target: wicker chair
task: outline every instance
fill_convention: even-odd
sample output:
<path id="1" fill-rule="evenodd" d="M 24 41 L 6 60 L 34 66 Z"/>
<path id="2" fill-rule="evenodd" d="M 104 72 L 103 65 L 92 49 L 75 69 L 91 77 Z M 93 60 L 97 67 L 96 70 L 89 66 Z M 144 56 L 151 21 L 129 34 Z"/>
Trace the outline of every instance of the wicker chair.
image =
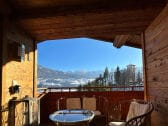
<path id="1" fill-rule="evenodd" d="M 58 99 L 57 102 L 57 110 L 68 109 L 81 109 L 81 99 L 79 98 L 68 98 L 62 97 Z"/>
<path id="2" fill-rule="evenodd" d="M 94 112 L 95 116 L 94 118 L 89 125 L 92 126 L 104 126 L 108 124 L 108 101 L 106 97 L 100 96 L 89 96 L 91 97 L 85 96 L 83 96 L 81 97 L 72 98 L 68 97 L 70 98 L 63 97 L 59 98 L 56 103 L 57 103 L 57 110 L 70 109 L 83 109 L 92 110 Z"/>
<path id="3" fill-rule="evenodd" d="M 104 126 L 108 124 L 108 101 L 106 97 L 100 96 L 94 96 L 96 95 L 89 97 L 83 96 L 82 99 L 82 108 L 85 109 L 92 110 L 94 112 L 95 116 L 91 123 L 90 122 L 90 126 Z"/>
<path id="4" fill-rule="evenodd" d="M 81 109 L 81 102 L 80 98 L 67 98 L 66 101 L 66 109 Z"/>
<path id="5" fill-rule="evenodd" d="M 124 121 L 118 121 L 120 120 L 109 122 L 109 126 L 150 126 L 150 117 L 153 110 L 153 104 L 151 102 L 147 102 L 140 100 L 135 100 L 135 99 L 130 101 L 124 102 L 122 102 L 117 105 L 117 103 L 114 107 L 114 109 L 118 111 L 119 112 L 117 113 L 122 113 L 122 109 L 130 104 L 129 107 L 129 109 L 126 120 Z M 124 117 L 122 115 L 122 114 L 120 114 L 120 118 Z M 115 120 L 114 118 L 113 120 Z"/>
<path id="6" fill-rule="evenodd" d="M 83 109 L 92 110 L 93 111 L 95 115 L 101 115 L 101 113 L 98 109 L 97 111 L 96 98 L 94 97 L 84 97 L 82 98 L 82 102 L 83 108 L 82 106 Z"/>

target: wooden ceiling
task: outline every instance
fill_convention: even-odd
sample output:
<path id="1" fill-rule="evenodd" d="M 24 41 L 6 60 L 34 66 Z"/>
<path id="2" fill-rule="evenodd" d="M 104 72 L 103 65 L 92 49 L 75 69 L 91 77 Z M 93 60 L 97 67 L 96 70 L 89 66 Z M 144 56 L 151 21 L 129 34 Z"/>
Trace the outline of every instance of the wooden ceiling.
<path id="1" fill-rule="evenodd" d="M 105 41 L 110 42 L 114 42 L 114 46 L 119 47 L 125 44 L 126 45 L 141 48 L 140 34 L 143 32 L 159 13 L 163 8 L 166 4 L 166 0 L 2 0 L 0 8 L 1 13 L 10 15 L 10 19 L 15 23 L 21 27 L 33 38 L 38 42 L 45 40 L 58 39 L 71 38 L 82 37 L 86 37 Z"/>

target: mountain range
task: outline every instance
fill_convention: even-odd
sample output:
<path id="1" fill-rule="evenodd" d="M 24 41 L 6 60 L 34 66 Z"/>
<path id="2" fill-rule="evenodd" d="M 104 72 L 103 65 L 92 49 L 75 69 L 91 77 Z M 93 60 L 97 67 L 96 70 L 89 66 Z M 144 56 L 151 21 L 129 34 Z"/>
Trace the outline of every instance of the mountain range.
<path id="1" fill-rule="evenodd" d="M 74 87 L 85 84 L 89 81 L 91 81 L 93 80 L 101 74 L 104 72 L 102 71 L 76 71 L 72 72 L 72 71 L 67 72 L 56 70 L 51 69 L 44 67 L 40 65 L 38 65 L 38 87 Z"/>
<path id="2" fill-rule="evenodd" d="M 56 70 L 51 69 L 44 67 L 40 65 L 38 65 L 38 87 L 46 87 L 44 88 L 51 87 L 75 87 L 81 85 L 83 85 L 91 81 L 95 80 L 95 78 L 99 77 L 100 74 L 103 74 L 103 71 L 69 71 L 67 72 Z M 136 67 L 136 69 L 135 74 L 136 72 L 136 75 L 139 70 L 142 74 L 142 68 L 140 67 Z"/>

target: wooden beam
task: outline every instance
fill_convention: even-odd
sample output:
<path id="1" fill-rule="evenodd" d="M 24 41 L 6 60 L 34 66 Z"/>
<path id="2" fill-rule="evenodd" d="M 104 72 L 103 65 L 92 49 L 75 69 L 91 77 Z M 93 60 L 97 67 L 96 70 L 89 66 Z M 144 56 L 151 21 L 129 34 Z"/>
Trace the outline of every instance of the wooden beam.
<path id="1" fill-rule="evenodd" d="M 113 45 L 114 46 L 117 48 L 119 48 L 125 44 L 129 36 L 130 35 L 117 35 L 114 40 Z"/>
<path id="2" fill-rule="evenodd" d="M 123 45 L 127 46 L 140 49 L 142 48 L 141 41 L 140 43 L 134 42 L 138 40 L 132 41 L 129 40 Z M 114 40 L 113 37 L 109 38 L 107 36 L 107 38 L 103 36 L 102 37 L 92 36 L 88 36 L 89 38 L 98 40 L 106 42 L 110 42 L 111 44 Z M 132 37 L 132 36 L 131 35 L 131 37 Z"/>
<path id="3" fill-rule="evenodd" d="M 120 31 L 105 29 L 97 29 L 83 30 L 83 29 L 67 31 L 60 30 L 60 33 L 58 28 L 58 30 L 54 29 L 55 30 L 50 30 L 50 32 L 41 32 L 41 31 L 38 33 L 36 32 L 32 34 L 32 36 L 36 36 L 35 39 L 39 41 L 42 41 L 52 39 L 62 39 L 69 38 L 84 37 L 91 37 L 95 35 L 98 35 L 103 36 L 108 34 L 108 35 L 112 34 L 112 36 L 117 34 L 126 33 L 124 34 L 129 33 L 131 34 L 131 30 L 133 34 L 134 33 L 136 33 L 133 30 L 129 29 L 126 31 L 122 30 L 124 31 Z"/>
<path id="4" fill-rule="evenodd" d="M 7 18 L 3 18 L 2 25 L 2 34 L 1 32 L 2 36 L 1 34 L 2 38 L 1 37 L 2 44 L 1 42 L 2 47 L 0 48 L 2 48 L 1 53 L 2 59 L 1 57 L 1 61 L 2 69 L 1 67 L 2 71 L 1 69 L 2 74 L 1 77 L 1 84 L 2 82 L 1 87 L 1 92 L 0 90 L 1 96 L 1 106 L 5 104 L 6 102 L 5 96 L 7 95 L 5 90 L 3 90 L 7 88 L 5 87 L 7 82 L 6 81 L 6 65 L 5 65 L 7 61 L 7 53 L 8 55 L 7 48 L 7 38 L 5 36 L 7 32 L 8 24 Z"/>
<path id="5" fill-rule="evenodd" d="M 128 43 L 126 43 L 123 45 L 135 48 L 142 49 L 142 45 L 138 43 L 130 43 L 128 40 Z"/>
<path id="6" fill-rule="evenodd" d="M 3 85 L 2 80 L 2 73 L 3 59 L 3 47 L 2 49 L 3 43 L 3 23 L 0 19 L 0 104 L 2 107 L 2 83 Z M 0 118 L 2 119 L 2 114 L 0 114 Z M 1 123 L 1 122 L 0 121 L 0 123 Z"/>
<path id="7" fill-rule="evenodd" d="M 37 77 L 38 79 L 37 74 L 37 44 L 35 40 L 33 40 L 33 97 L 36 97 L 37 92 L 36 94 L 37 88 Z"/>
<path id="8" fill-rule="evenodd" d="M 106 42 L 111 42 L 111 43 L 115 40 L 113 38 L 115 37 L 107 38 L 103 36 L 99 37 L 100 36 L 88 36 L 89 38 L 98 40 Z"/>
<path id="9" fill-rule="evenodd" d="M 147 72 L 146 59 L 146 50 L 145 52 L 146 48 L 146 41 L 145 34 L 144 31 L 141 35 L 142 47 L 142 53 L 143 59 L 142 57 L 143 61 L 143 69 L 144 83 L 144 99 L 147 100 L 148 100 L 148 92 L 147 87 L 148 89 L 147 84 Z"/>

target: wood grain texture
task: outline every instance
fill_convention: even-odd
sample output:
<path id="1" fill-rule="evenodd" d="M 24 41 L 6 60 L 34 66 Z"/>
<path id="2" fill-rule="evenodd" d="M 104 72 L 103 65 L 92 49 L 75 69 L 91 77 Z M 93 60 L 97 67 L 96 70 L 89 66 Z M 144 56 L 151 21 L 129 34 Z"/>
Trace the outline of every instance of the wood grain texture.
<path id="1" fill-rule="evenodd" d="M 40 0 L 36 1 L 30 0 L 12 0 L 4 1 L 6 0 L 1 0 L 0 12 L 7 15 L 10 19 L 30 35 L 34 39 L 39 42 L 46 40 L 57 39 L 74 38 L 81 37 L 96 38 L 100 38 L 104 41 L 113 42 L 116 35 L 129 35 L 129 39 L 124 44 L 133 47 L 141 48 L 140 34 L 147 28 L 152 21 L 159 13 L 166 4 L 167 0 L 140 0 L 142 1 L 136 0 L 100 0 L 87 0 L 83 1 L 75 0 Z M 138 35 L 140 37 L 134 37 Z"/>
<path id="2" fill-rule="evenodd" d="M 113 45 L 118 48 L 119 48 L 125 44 L 129 37 L 129 35 L 117 35 L 114 40 Z"/>
<path id="3" fill-rule="evenodd" d="M 79 37 L 98 38 L 104 41 L 113 42 L 116 35 L 122 35 L 129 34 L 130 36 L 128 40 L 125 44 L 126 45 L 141 48 L 140 34 L 148 27 L 151 22 L 159 13 L 166 4 L 166 0 L 147 0 L 149 1 L 143 0 L 140 1 L 136 0 L 115 0 L 111 1 L 107 0 L 101 1 L 103 0 L 91 0 L 93 1 L 88 0 L 84 1 L 72 0 L 67 1 L 63 0 L 52 0 L 54 1 L 48 0 L 49 1 L 41 0 L 36 1 L 30 0 L 9 0 L 9 3 L 12 9 L 11 19 L 20 26 L 37 41 L 42 42 L 40 41 L 55 39 L 75 38 Z M 134 37 L 138 35 L 140 37 Z"/>
<path id="4" fill-rule="evenodd" d="M 145 37 L 146 41 L 145 44 L 146 48 L 145 49 L 146 66 L 147 76 L 147 80 L 148 100 L 150 100 L 154 103 L 155 109 L 154 113 L 152 115 L 152 126 L 167 126 L 168 124 L 167 118 L 168 116 L 168 67 L 168 38 L 167 40 L 168 32 L 168 3 L 167 5 L 157 18 L 154 20 L 145 32 Z"/>
<path id="5" fill-rule="evenodd" d="M 118 34 L 135 34 L 133 35 L 139 34 L 149 25 L 151 21 L 154 17 L 150 16 L 151 13 L 153 13 L 153 9 L 145 9 L 141 10 L 142 9 L 138 10 L 118 11 L 112 12 L 114 11 L 104 12 L 95 12 L 83 14 L 77 14 L 73 15 L 61 16 L 42 18 L 37 18 L 23 19 L 18 21 L 18 25 L 19 24 L 27 31 L 38 40 L 41 41 L 47 39 L 55 39 L 77 37 L 88 37 L 93 36 L 98 34 L 99 35 L 103 36 L 103 34 L 111 36 Z M 139 45 L 141 45 L 141 41 L 136 41 Z M 155 12 L 157 13 L 160 9 L 156 9 Z M 115 38 L 111 38 L 112 41 Z M 133 44 L 134 42 L 133 40 L 132 42 Z"/>
<path id="6" fill-rule="evenodd" d="M 143 31 L 141 35 L 142 48 L 142 52 L 143 66 L 143 78 L 144 82 L 143 80 L 144 84 L 144 99 L 147 101 L 149 95 L 148 94 L 148 90 L 147 85 L 148 87 L 147 82 L 147 62 L 146 53 L 145 48 L 146 50 L 146 46 L 145 42 L 146 44 L 145 34 Z"/>
<path id="7" fill-rule="evenodd" d="M 3 58 L 1 59 L 3 64 L 1 65 L 2 69 L 2 78 L 1 76 L 2 81 L 1 83 L 2 89 L 1 91 L 2 95 L 1 99 L 2 101 L 1 106 L 2 108 L 6 108 L 8 105 L 9 100 L 13 98 L 13 97 L 17 97 L 17 99 L 21 99 L 27 95 L 31 97 L 33 96 L 33 78 L 33 70 L 35 70 L 33 66 L 34 59 L 33 58 L 34 54 L 33 56 L 33 42 L 31 38 L 29 37 L 21 30 L 15 25 L 13 24 L 6 18 L 3 23 L 3 28 L 2 28 L 4 33 L 2 38 L 4 39 L 0 42 L 2 42 L 3 48 L 1 55 L 3 55 Z M 19 43 L 23 43 L 25 44 L 25 61 L 22 62 L 17 60 L 11 60 L 9 57 L 9 55 L 14 53 L 18 51 L 18 47 L 14 50 L 9 50 L 9 45 L 12 43 L 18 43 L 17 45 L 19 45 Z M 10 115 L 7 110 L 3 115 L 2 117 L 5 124 L 0 124 L 1 125 L 10 125 L 10 124 L 19 126 L 21 123 L 18 119 L 13 117 L 14 115 L 11 117 L 8 117 L 8 115 L 11 116 Z M 15 80 L 17 83 L 18 86 L 19 84 L 21 88 L 19 93 L 10 94 L 9 89 L 12 85 L 12 81 Z M 20 117 L 21 119 L 19 112 L 22 112 L 22 110 L 18 108 L 16 117 Z M 31 60 L 27 60 L 28 54 Z M 8 119 L 11 118 L 12 122 Z M 29 46 L 29 51 L 28 49 Z"/>

